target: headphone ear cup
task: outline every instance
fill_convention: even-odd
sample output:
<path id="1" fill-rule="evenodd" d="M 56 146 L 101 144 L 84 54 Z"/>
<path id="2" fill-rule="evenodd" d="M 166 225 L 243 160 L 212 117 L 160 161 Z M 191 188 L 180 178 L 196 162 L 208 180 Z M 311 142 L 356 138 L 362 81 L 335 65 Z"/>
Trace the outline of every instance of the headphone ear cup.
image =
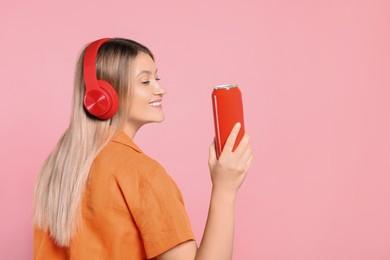
<path id="1" fill-rule="evenodd" d="M 106 81 L 104 80 L 98 80 L 98 84 L 100 88 L 101 89 L 106 92 L 106 93 L 109 97 L 110 101 L 110 105 L 107 111 L 101 118 L 104 119 L 108 119 L 114 116 L 118 109 L 119 104 L 118 95 L 116 91 L 112 85 Z"/>
<path id="2" fill-rule="evenodd" d="M 118 109 L 119 102 L 118 101 L 118 96 L 114 88 L 106 81 L 102 80 L 98 80 L 98 89 L 93 89 L 85 93 L 84 100 L 84 105 L 87 111 L 94 116 L 100 119 L 105 120 L 111 118 L 115 114 Z"/>

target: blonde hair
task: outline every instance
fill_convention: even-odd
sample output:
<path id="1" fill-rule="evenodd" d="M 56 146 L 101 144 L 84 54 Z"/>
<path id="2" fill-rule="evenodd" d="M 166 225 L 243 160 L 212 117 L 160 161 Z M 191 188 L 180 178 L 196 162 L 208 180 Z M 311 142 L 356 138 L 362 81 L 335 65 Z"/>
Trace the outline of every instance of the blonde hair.
<path id="1" fill-rule="evenodd" d="M 105 121 L 94 118 L 84 109 L 83 102 L 85 89 L 83 71 L 83 64 L 85 48 L 81 54 L 76 67 L 72 105 L 73 107 L 69 126 L 43 165 L 38 176 L 35 188 L 34 223 L 36 227 L 50 233 L 50 235 L 59 246 L 68 246 L 81 221 L 81 215 L 80 206 L 85 185 L 88 179 L 90 168 L 96 156 L 101 150 L 124 125 L 131 102 L 132 90 L 131 86 L 132 72 L 132 63 L 139 52 L 143 52 L 153 57 L 152 53 L 144 46 L 131 40 L 116 38 L 108 41 L 101 46 L 98 53 L 96 62 L 97 78 L 106 80 L 114 87 L 118 94 L 119 100 L 119 108 L 116 114 L 110 119 Z"/>

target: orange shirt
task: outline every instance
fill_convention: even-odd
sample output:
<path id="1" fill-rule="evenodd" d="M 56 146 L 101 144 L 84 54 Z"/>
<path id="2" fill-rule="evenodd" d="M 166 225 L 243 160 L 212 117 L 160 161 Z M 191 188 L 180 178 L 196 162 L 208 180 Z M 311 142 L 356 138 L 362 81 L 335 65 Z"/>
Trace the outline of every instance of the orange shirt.
<path id="1" fill-rule="evenodd" d="M 121 132 L 101 151 L 93 163 L 90 172 L 81 207 L 82 217 L 81 227 L 72 240 L 69 247 L 64 248 L 58 247 L 50 237 L 48 233 L 34 228 L 34 259 L 95 259 L 151 259 L 183 242 L 195 239 L 185 209 L 181 193 L 174 182 L 167 174 L 161 165 L 143 153 L 132 141 L 127 135 Z"/>

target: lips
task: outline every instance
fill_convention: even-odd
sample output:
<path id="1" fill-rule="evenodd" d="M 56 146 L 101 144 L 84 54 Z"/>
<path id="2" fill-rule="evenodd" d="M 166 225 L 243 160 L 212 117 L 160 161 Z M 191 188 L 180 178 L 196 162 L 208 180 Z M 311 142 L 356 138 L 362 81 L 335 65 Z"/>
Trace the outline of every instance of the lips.
<path id="1" fill-rule="evenodd" d="M 149 105 L 153 107 L 161 107 L 162 101 L 163 100 L 156 100 L 149 103 Z"/>

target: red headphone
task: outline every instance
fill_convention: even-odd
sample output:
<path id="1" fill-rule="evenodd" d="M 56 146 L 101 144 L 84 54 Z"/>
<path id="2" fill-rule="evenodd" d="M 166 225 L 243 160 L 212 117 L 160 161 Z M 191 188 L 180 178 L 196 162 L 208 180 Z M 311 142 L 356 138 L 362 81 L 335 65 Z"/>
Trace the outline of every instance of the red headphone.
<path id="1" fill-rule="evenodd" d="M 101 45 L 111 39 L 109 38 L 104 38 L 99 40 L 92 42 L 86 49 L 84 56 L 84 80 L 86 87 L 84 98 L 84 106 L 87 111 L 91 114 L 97 118 L 104 120 L 111 118 L 116 112 L 118 108 L 119 103 L 117 94 L 115 90 L 111 84 L 104 80 L 97 80 L 96 71 L 96 60 L 98 51 Z"/>

